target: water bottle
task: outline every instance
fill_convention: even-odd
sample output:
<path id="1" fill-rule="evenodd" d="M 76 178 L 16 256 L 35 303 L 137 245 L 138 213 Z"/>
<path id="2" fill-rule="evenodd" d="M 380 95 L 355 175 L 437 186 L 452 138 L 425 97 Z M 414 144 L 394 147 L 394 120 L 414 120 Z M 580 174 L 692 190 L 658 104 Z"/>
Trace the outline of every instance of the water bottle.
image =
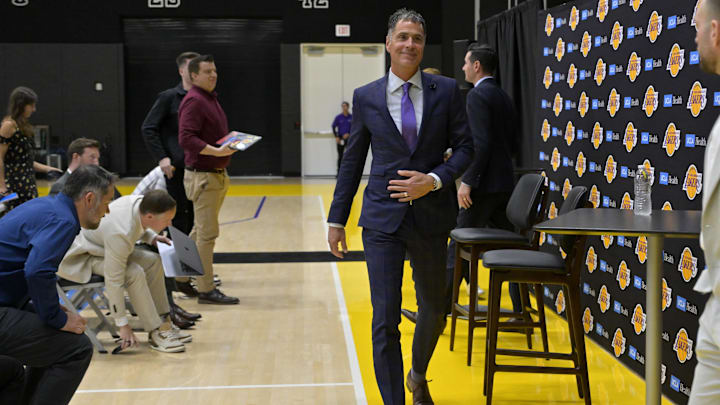
<path id="1" fill-rule="evenodd" d="M 652 210 L 651 195 L 651 186 L 653 174 L 643 165 L 638 165 L 634 181 L 635 196 L 634 205 L 634 214 L 639 215 L 650 215 Z"/>

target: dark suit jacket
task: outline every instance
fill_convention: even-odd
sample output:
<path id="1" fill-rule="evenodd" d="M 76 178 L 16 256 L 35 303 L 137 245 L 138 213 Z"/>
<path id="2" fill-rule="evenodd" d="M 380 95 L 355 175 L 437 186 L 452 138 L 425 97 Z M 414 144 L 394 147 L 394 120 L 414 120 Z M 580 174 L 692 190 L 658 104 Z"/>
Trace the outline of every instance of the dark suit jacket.
<path id="1" fill-rule="evenodd" d="M 165 157 L 169 157 L 172 163 L 177 169 L 181 169 L 185 167 L 184 160 L 184 150 L 179 146 L 178 137 L 178 109 L 181 102 L 187 93 L 180 82 L 176 87 L 164 91 L 160 93 L 151 109 L 148 113 L 142 125 L 141 131 L 146 144 L 156 163 Z"/>
<path id="2" fill-rule="evenodd" d="M 472 146 L 461 96 L 454 80 L 440 76 L 422 73 L 423 93 L 423 113 L 418 142 L 415 152 L 411 152 L 397 128 L 387 108 L 386 94 L 387 76 L 355 90 L 353 98 L 353 120 L 347 147 L 343 156 L 328 221 L 332 223 L 346 224 L 353 199 L 359 185 L 369 147 L 372 146 L 373 159 L 368 184 L 365 190 L 359 226 L 387 233 L 394 233 L 399 227 L 408 209 L 412 209 L 419 231 L 428 234 L 447 232 L 455 227 L 458 208 L 454 181 L 465 169 L 472 158 Z M 387 188 L 390 179 L 405 179 L 396 173 L 402 169 L 438 174 L 444 187 L 414 201 L 412 206 L 391 197 Z M 453 155 L 447 162 L 443 162 L 443 154 L 447 148 L 453 148 Z"/>
<path id="3" fill-rule="evenodd" d="M 470 90 L 467 97 L 467 114 L 475 151 L 472 162 L 462 177 L 462 181 L 471 186 L 473 190 L 483 193 L 512 192 L 514 182 L 512 158 L 517 148 L 518 136 L 518 129 L 517 116 L 511 100 L 507 94 L 499 87 L 493 78 L 484 79 L 477 87 Z"/>
<path id="4" fill-rule="evenodd" d="M 48 195 L 51 196 L 55 195 L 63 191 L 63 189 L 70 175 L 69 171 L 65 171 L 63 175 L 54 182 L 51 187 Z M 118 198 L 122 196 L 119 192 L 117 188 L 114 188 L 114 195 L 113 200 Z"/>

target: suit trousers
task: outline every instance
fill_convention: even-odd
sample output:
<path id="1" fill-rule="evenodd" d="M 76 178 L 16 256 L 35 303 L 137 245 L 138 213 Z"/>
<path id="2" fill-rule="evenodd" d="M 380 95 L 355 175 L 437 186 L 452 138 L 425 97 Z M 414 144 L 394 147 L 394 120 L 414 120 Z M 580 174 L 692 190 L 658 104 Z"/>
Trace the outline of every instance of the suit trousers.
<path id="1" fill-rule="evenodd" d="M 213 279 L 213 257 L 215 241 L 219 235 L 219 213 L 229 187 L 229 178 L 226 173 L 196 172 L 185 170 L 184 186 L 188 197 L 193 202 L 194 216 L 194 223 L 190 236 L 196 243 L 204 270 L 204 275 L 196 278 L 198 291 L 202 293 L 212 291 L 215 287 Z M 184 282 L 188 278 L 179 278 L 176 280 Z"/>
<path id="2" fill-rule="evenodd" d="M 337 169 L 339 174 L 339 172 L 341 163 L 345 148 L 346 145 L 345 144 L 341 145 L 340 144 L 336 144 L 338 156 L 337 163 Z"/>
<path id="3" fill-rule="evenodd" d="M 479 228 L 488 227 L 513 231 L 514 227 L 506 215 L 506 209 L 511 193 L 482 193 L 472 190 L 470 197 L 473 202 L 469 209 L 460 208 L 457 221 L 457 228 Z M 451 239 L 448 247 L 447 262 L 447 300 L 446 313 L 450 315 L 452 303 L 452 293 L 455 259 L 455 241 Z M 509 283 L 509 292 L 512 302 L 514 311 L 518 312 L 522 310 L 518 283 Z M 469 265 L 468 261 L 462 261 L 462 277 L 469 283 Z"/>
<path id="4" fill-rule="evenodd" d="M 186 234 L 190 233 L 192 229 L 194 219 L 193 204 L 187 197 L 184 186 L 184 178 L 185 172 L 184 168 L 179 168 L 174 173 L 172 178 L 165 177 L 166 185 L 168 193 L 176 200 L 176 214 L 172 221 L 172 225 L 179 230 Z M 169 304 L 175 305 L 172 296 L 172 292 L 177 290 L 176 282 L 174 278 L 165 277 L 165 281 Z"/>
<path id="5" fill-rule="evenodd" d="M 707 302 L 704 310 L 699 320 L 700 325 L 695 349 L 697 361 L 688 405 L 708 405 L 720 403 L 720 298 L 712 294 Z"/>
<path id="6" fill-rule="evenodd" d="M 426 235 L 416 226 L 413 216 L 413 209 L 409 208 L 398 230 L 391 234 L 365 228 L 362 235 L 369 277 L 373 310 L 372 327 L 373 357 L 376 378 L 384 403 L 398 405 L 405 404 L 403 359 L 401 351 L 399 326 L 402 295 L 401 291 L 405 256 L 409 255 L 413 270 L 412 274 L 415 287 L 418 306 L 418 315 L 412 345 L 412 368 L 416 373 L 425 374 L 430 360 L 445 323 L 445 261 L 448 232 Z"/>
<path id="7" fill-rule="evenodd" d="M 0 355 L 14 359 L 27 366 L 25 378 L 24 398 L 20 398 L 17 384 L 19 375 L 15 375 L 15 384 L 12 388 L 4 390 L 0 386 L 0 398 L 3 404 L 59 405 L 68 404 L 82 380 L 89 365 L 93 352 L 93 347 L 87 336 L 83 334 L 79 335 L 54 329 L 48 326 L 33 312 L 7 307 L 0 307 Z M 18 365 L 13 365 L 16 373 Z"/>
<path id="8" fill-rule="evenodd" d="M 169 314 L 169 308 L 164 279 L 164 273 L 160 257 L 158 254 L 141 247 L 136 246 L 132 253 L 128 256 L 124 282 L 124 287 L 128 294 L 130 302 L 141 321 L 146 332 L 154 331 L 164 322 L 159 315 Z M 104 276 L 103 257 L 93 257 L 89 262 L 93 273 Z"/>

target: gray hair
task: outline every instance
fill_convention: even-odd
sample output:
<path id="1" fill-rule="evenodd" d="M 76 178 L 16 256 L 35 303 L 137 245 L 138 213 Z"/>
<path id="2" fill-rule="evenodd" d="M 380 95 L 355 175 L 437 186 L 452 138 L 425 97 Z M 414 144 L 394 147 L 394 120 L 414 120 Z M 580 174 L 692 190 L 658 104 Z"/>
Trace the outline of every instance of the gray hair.
<path id="1" fill-rule="evenodd" d="M 427 30 L 426 23 L 424 19 L 421 14 L 411 9 L 401 8 L 396 11 L 389 17 L 388 24 L 388 28 L 387 37 L 391 37 L 398 22 L 403 21 L 408 21 L 419 24 L 422 26 L 425 37 L 427 37 Z"/>
<path id="2" fill-rule="evenodd" d="M 69 197 L 74 201 L 77 201 L 89 192 L 93 193 L 97 196 L 101 198 L 109 192 L 114 192 L 113 190 L 109 190 L 117 180 L 116 176 L 100 166 L 92 165 L 85 165 L 78 168 L 71 173 L 63 189 L 63 193 Z"/>

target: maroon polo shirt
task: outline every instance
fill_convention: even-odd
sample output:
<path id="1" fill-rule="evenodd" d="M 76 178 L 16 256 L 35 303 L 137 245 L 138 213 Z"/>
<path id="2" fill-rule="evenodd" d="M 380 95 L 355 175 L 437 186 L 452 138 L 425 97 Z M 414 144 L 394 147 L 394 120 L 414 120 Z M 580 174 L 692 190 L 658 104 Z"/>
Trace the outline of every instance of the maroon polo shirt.
<path id="1" fill-rule="evenodd" d="M 191 167 L 197 169 L 221 169 L 227 167 L 231 156 L 219 157 L 199 154 L 206 145 L 216 146 L 217 141 L 229 133 L 227 118 L 217 99 L 217 92 L 209 93 L 200 87 L 192 86 L 183 99 L 178 110 L 179 129 L 178 133 L 180 146 L 184 149 L 184 159 L 186 167 Z"/>

